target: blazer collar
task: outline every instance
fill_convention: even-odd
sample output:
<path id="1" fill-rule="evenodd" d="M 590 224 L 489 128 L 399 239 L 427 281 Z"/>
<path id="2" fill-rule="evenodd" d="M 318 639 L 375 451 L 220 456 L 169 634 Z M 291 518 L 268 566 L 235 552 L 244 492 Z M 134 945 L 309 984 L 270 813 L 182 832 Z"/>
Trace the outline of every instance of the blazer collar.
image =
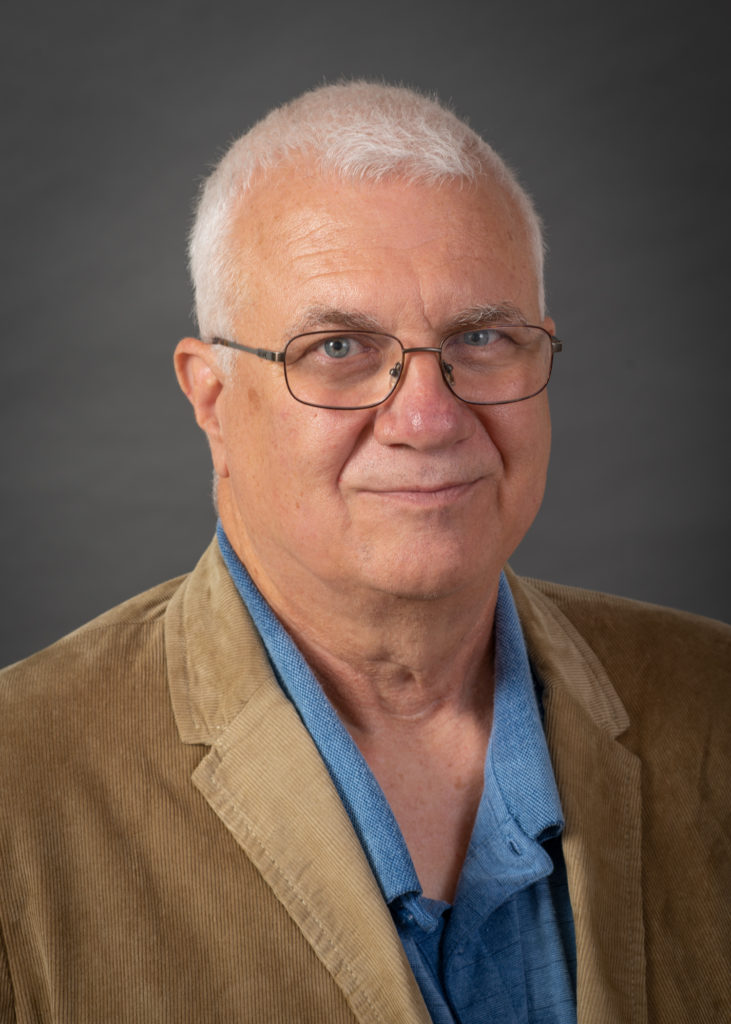
<path id="1" fill-rule="evenodd" d="M 638 758 L 621 745 L 619 738 L 629 725 L 629 718 L 601 663 L 573 625 L 541 591 L 507 571 L 526 639 L 529 655 L 543 686 L 546 734 L 566 822 L 562 840 L 576 933 L 578 968 L 578 1021 L 594 1024 L 644 1024 L 647 1018 L 641 876 L 641 766 Z"/>
<path id="2" fill-rule="evenodd" d="M 358 1021 L 367 1023 L 399 1021 L 429 1024 L 429 1016 L 388 910 L 355 832 L 317 750 L 296 711 L 275 680 L 262 645 L 214 542 L 170 603 L 166 618 L 166 644 L 172 704 L 182 742 L 211 746 L 192 776 L 194 784 L 255 865 L 344 993 Z"/>

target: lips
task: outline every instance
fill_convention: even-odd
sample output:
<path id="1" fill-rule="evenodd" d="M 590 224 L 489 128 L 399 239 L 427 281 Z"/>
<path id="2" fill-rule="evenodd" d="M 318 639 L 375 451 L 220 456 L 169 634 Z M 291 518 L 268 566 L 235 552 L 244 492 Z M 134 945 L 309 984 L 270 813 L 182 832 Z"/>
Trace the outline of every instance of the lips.
<path id="1" fill-rule="evenodd" d="M 401 484 L 395 487 L 382 487 L 369 489 L 372 493 L 395 494 L 435 494 L 469 486 L 476 481 L 466 481 L 464 482 L 447 482 L 426 487 L 422 485 L 417 485 L 413 486 Z"/>
<path id="2" fill-rule="evenodd" d="M 483 474 L 476 474 L 456 479 L 449 479 L 441 481 L 424 481 L 412 482 L 401 479 L 388 484 L 381 481 L 371 483 L 367 482 L 361 484 L 358 489 L 379 493 L 433 493 L 468 486 L 482 478 Z"/>
<path id="3" fill-rule="evenodd" d="M 378 495 L 420 495 L 456 493 L 479 483 L 495 475 L 497 467 L 487 459 L 464 461 L 453 458 L 428 460 L 404 460 L 400 465 L 381 463 L 375 460 L 365 464 L 360 459 L 358 464 L 350 463 L 340 480 L 340 485 L 350 492 L 366 492 Z"/>
<path id="4" fill-rule="evenodd" d="M 390 489 L 381 487 L 364 489 L 360 493 L 375 500 L 390 501 L 422 508 L 435 508 L 449 505 L 470 495 L 479 481 L 474 479 L 466 482 L 448 482 L 427 486 L 420 484 L 412 486 L 401 484 Z"/>

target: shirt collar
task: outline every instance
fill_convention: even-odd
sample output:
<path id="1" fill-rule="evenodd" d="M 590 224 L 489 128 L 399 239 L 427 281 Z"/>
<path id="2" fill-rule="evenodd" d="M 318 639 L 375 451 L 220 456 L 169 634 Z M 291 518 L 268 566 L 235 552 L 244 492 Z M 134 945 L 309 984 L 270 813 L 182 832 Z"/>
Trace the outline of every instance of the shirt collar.
<path id="1" fill-rule="evenodd" d="M 493 721 L 486 768 L 486 787 L 494 787 L 495 792 L 490 794 L 503 805 L 503 815 L 513 819 L 526 836 L 539 842 L 559 834 L 564 824 L 560 801 L 543 729 L 539 700 L 516 607 L 505 575 L 501 574 L 495 617 L 495 687 Z"/>

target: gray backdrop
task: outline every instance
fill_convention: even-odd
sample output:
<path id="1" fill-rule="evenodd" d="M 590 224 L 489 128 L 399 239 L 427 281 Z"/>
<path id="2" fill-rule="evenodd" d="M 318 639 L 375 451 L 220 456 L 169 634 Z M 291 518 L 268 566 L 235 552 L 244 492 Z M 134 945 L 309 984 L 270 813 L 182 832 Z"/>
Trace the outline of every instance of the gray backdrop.
<path id="1" fill-rule="evenodd" d="M 272 106 L 313 85 L 342 76 L 382 77 L 434 90 L 485 135 L 521 174 L 545 219 L 549 238 L 548 303 L 566 344 L 551 385 L 555 432 L 551 479 L 543 512 L 513 562 L 521 571 L 724 617 L 731 615 L 728 591 L 728 286 L 729 79 L 726 25 L 707 5 L 547 3 L 320 3 L 67 2 L 17 5 L 4 32 L 3 203 L 2 599 L 0 662 L 18 659 L 136 591 L 189 569 L 213 532 L 207 450 L 172 376 L 171 355 L 176 339 L 191 330 L 184 247 L 196 185 L 224 145 Z"/>

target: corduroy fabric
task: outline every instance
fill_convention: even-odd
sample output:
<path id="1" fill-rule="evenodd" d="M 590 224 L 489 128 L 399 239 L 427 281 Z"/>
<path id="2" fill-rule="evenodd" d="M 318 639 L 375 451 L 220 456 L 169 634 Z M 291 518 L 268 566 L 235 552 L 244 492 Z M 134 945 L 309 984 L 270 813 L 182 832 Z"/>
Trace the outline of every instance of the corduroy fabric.
<path id="1" fill-rule="evenodd" d="M 208 1021 L 427 1024 L 428 1015 L 362 849 L 321 760 L 304 727 L 273 679 L 264 652 L 214 545 L 191 575 L 141 595 L 0 676 L 0 1022 Z M 543 682 L 547 737 L 566 819 L 564 849 L 577 937 L 580 1024 L 624 1024 L 722 1021 L 729 997 L 723 961 L 728 944 L 728 866 L 722 830 L 731 772 L 722 762 L 728 706 L 729 629 L 691 617 L 595 595 L 510 579 L 532 660 Z"/>

